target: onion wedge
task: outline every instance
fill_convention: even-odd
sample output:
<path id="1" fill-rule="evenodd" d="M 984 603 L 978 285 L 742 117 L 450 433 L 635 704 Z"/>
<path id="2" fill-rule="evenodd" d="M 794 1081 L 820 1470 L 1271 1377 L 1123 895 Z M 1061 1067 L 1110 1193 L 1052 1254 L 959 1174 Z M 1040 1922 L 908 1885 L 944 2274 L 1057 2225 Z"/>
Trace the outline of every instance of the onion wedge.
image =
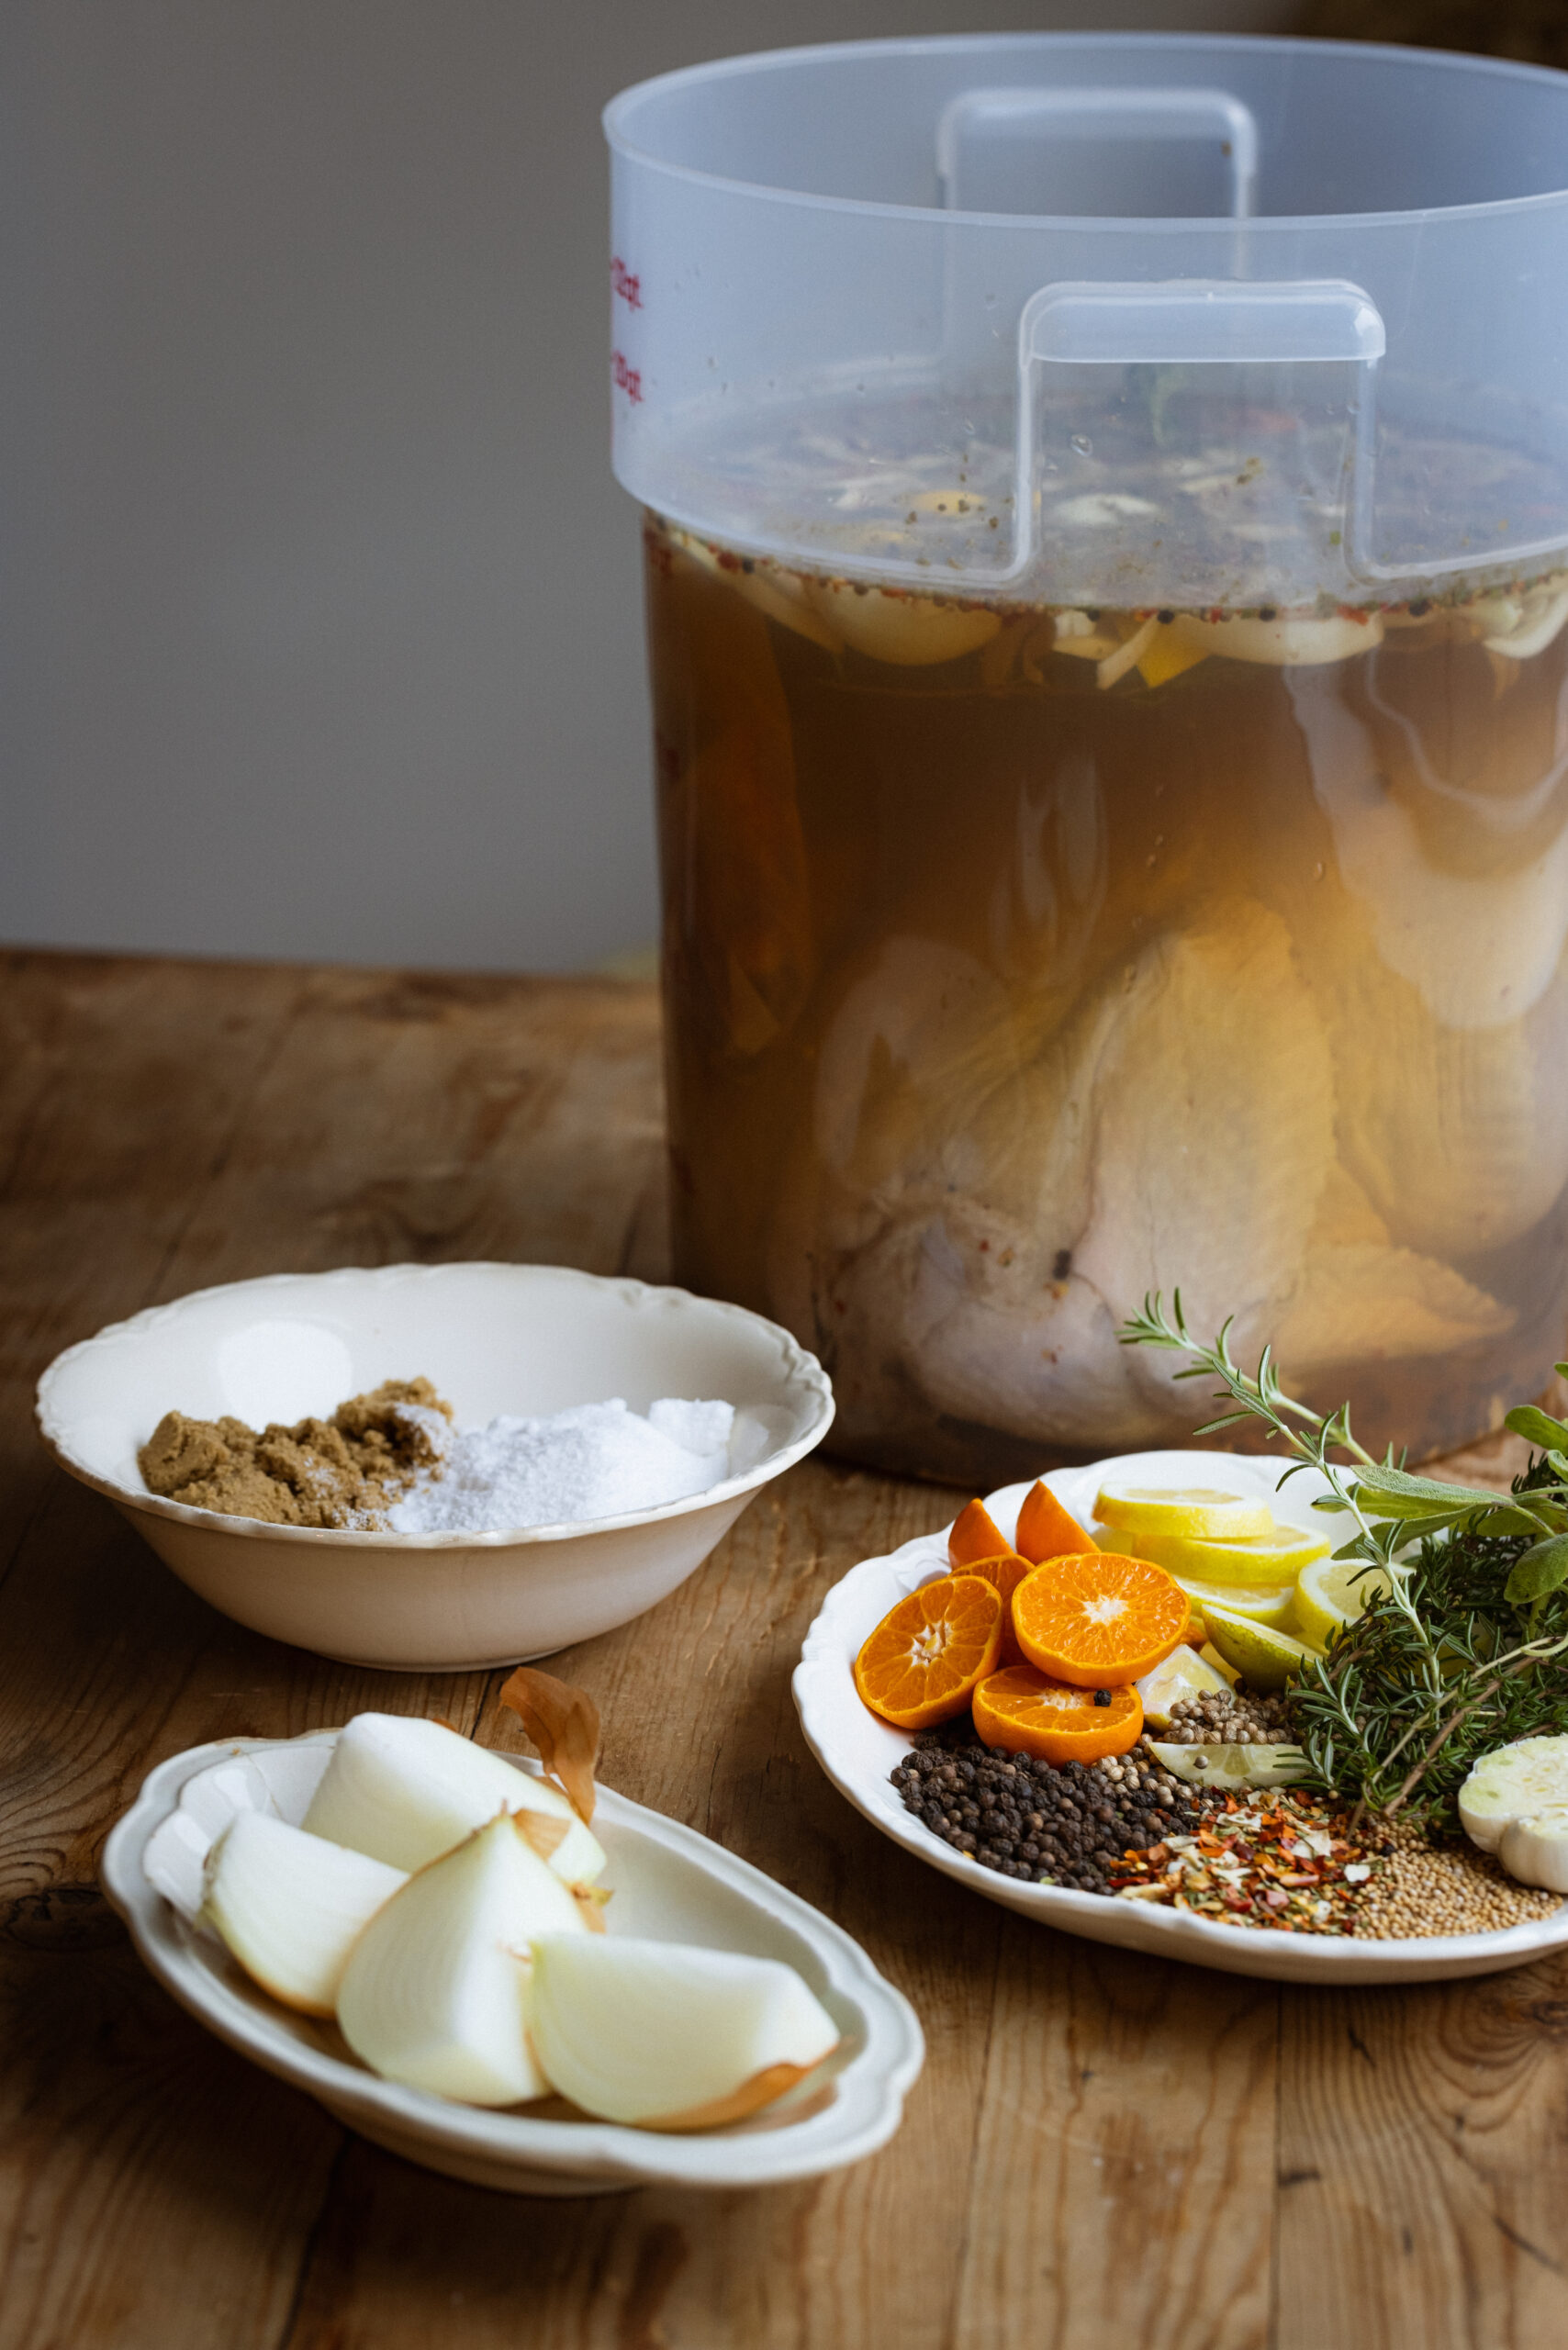
<path id="1" fill-rule="evenodd" d="M 592 1883 L 606 1865 L 603 1850 L 566 1795 L 441 1724 L 420 1718 L 368 1713 L 354 1718 L 342 1731 L 302 1824 L 308 1831 L 409 1872 L 422 1868 L 502 1811 L 528 1813 L 564 1830 L 548 1854 L 549 1866 L 564 1883 Z"/>
<path id="2" fill-rule="evenodd" d="M 343 1969 L 363 1929 L 407 1881 L 404 1872 L 260 1812 L 241 1811 L 213 1847 L 206 1863 L 203 1919 L 213 1927 L 240 1964 L 264 1990 L 293 2009 L 321 2017 L 332 2015 Z"/>
<path id="3" fill-rule="evenodd" d="M 477 2106 L 504 2106 L 542 2096 L 550 2086 L 531 2050 L 526 2026 L 530 1953 L 536 1936 L 589 1939 L 573 1895 L 537 1856 L 513 1819 L 504 1815 L 413 1876 L 364 1930 L 344 1970 L 337 2004 L 338 2021 L 349 2044 L 369 2067 L 387 2078 Z"/>
<path id="4" fill-rule="evenodd" d="M 715 1950 L 621 1938 L 545 1939 L 535 1946 L 531 2031 L 537 2060 L 556 2088 L 588 2112 L 607 2120 L 667 2132 L 714 2128 L 741 2119 L 785 2093 L 837 2046 L 838 2028 L 799 1975 L 783 1963 Z"/>

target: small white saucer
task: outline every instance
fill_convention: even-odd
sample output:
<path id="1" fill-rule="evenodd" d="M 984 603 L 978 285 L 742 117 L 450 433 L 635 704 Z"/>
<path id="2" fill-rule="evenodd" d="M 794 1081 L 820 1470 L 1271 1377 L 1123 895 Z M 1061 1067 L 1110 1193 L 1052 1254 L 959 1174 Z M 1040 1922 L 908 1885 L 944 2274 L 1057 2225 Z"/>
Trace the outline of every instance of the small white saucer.
<path id="1" fill-rule="evenodd" d="M 106 1841 L 101 1880 L 149 1969 L 198 2020 L 243 2054 L 307 2091 L 358 2133 L 423 2166 L 515 2194 L 572 2196 L 654 2185 L 728 2189 L 815 2177 L 870 2155 L 892 2136 L 924 2056 L 922 2030 L 909 2003 L 879 1974 L 858 1944 L 818 1911 L 699 1833 L 601 1787 L 593 1825 L 608 1853 L 609 1930 L 776 1957 L 796 1967 L 841 2026 L 841 2048 L 797 2089 L 746 2124 L 684 2137 L 539 2113 L 528 2108 L 487 2111 L 383 2080 L 358 2065 L 333 2027 L 286 2010 L 249 1981 L 215 1937 L 192 1923 L 206 1849 L 240 1808 L 263 1808 L 298 1823 L 339 1734 L 330 1729 L 286 1741 L 248 1740 L 202 1746 L 160 1764 Z"/>

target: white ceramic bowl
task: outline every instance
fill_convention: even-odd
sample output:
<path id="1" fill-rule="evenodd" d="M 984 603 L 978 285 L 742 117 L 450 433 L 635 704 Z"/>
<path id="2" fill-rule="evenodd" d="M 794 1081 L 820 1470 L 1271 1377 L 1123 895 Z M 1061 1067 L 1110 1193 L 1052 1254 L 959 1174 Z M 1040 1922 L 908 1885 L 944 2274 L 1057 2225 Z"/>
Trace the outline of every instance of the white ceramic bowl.
<path id="1" fill-rule="evenodd" d="M 853 1660 L 870 1631 L 899 1598 L 947 1570 L 946 1528 L 855 1566 L 829 1593 L 807 1637 L 792 1688 L 806 1740 L 830 1779 L 868 1819 L 918 1859 L 1022 1915 L 1081 1937 L 1259 1977 L 1305 1982 L 1391 1982 L 1465 1976 L 1513 1967 L 1568 1944 L 1568 1903 L 1545 1919 L 1502 1931 L 1383 1942 L 1229 1926 L 1167 1907 L 1012 1880 L 954 1851 L 907 1812 L 888 1777 L 911 1739 L 870 1713 L 858 1697 L 852 1677 Z M 1279 1521 L 1321 1535 L 1332 1523 L 1309 1506 L 1327 1483 L 1306 1470 L 1276 1493 L 1281 1462 L 1185 1449 L 1136 1454 L 1049 1473 L 1044 1481 L 1071 1515 L 1087 1528 L 1096 1491 L 1109 1473 L 1156 1485 L 1204 1484 L 1266 1496 Z M 1029 1484 L 1019 1482 L 986 1497 L 986 1509 L 1010 1541 Z"/>
<path id="2" fill-rule="evenodd" d="M 734 2129 L 678 2136 L 530 2112 L 484 2110 L 379 2079 L 354 2061 L 333 2027 L 290 2012 L 253 1986 L 214 1937 L 192 1924 L 206 1851 L 239 1808 L 263 1808 L 300 1822 L 339 1733 L 330 1729 L 286 1741 L 248 1740 L 204 1745 L 155 1768 L 105 1846 L 102 1882 L 150 1970 L 195 2017 L 233 2048 L 308 2092 L 346 2125 L 414 2163 L 484 2185 L 523 2194 L 574 2195 L 648 2185 L 729 2188 L 813 2177 L 871 2154 L 892 2135 L 924 2056 L 915 2013 L 845 1931 L 766 1875 L 692 1830 L 601 1788 L 593 1825 L 607 1852 L 608 1930 L 775 1957 L 797 1968 L 834 2017 L 844 2037 L 835 2054 L 777 2105 Z"/>
<path id="3" fill-rule="evenodd" d="M 558 1268 L 476 1263 L 281 1275 L 202 1291 L 107 1328 L 61 1355 L 39 1381 L 37 1415 L 43 1437 L 67 1472 L 108 1496 L 182 1580 L 223 1613 L 262 1633 L 347 1662 L 403 1670 L 474 1670 L 544 1655 L 630 1620 L 672 1592 L 708 1555 L 758 1489 L 819 1444 L 833 1418 L 832 1389 L 818 1363 L 786 1331 L 743 1309 L 673 1290 Z M 616 1518 L 492 1533 L 416 1535 L 274 1527 L 154 1497 L 141 1482 L 136 1453 L 167 1409 L 208 1418 L 229 1413 L 256 1426 L 330 1414 L 339 1403 L 387 1379 L 429 1376 L 465 1425 L 619 1397 L 641 1411 L 660 1396 L 725 1399 L 737 1406 L 740 1472 L 700 1494 Z"/>

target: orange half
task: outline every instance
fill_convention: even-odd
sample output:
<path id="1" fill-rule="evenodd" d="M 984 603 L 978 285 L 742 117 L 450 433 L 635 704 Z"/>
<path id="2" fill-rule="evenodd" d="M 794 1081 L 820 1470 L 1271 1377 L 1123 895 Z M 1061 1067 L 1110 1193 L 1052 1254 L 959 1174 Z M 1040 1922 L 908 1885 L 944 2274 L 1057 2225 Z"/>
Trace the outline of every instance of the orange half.
<path id="1" fill-rule="evenodd" d="M 1086 1553 L 1094 1547 L 1089 1535 L 1065 1509 L 1042 1479 L 1032 1487 L 1019 1510 L 1015 1546 L 1018 1552 L 1036 1565 L 1057 1556 Z"/>
<path id="2" fill-rule="evenodd" d="M 968 1574 L 944 1577 L 915 1591 L 892 1607 L 862 1646 L 854 1668 L 857 1689 L 868 1708 L 897 1727 L 913 1729 L 932 1726 L 964 1711 L 977 1684 L 997 1668 L 1005 1604 L 993 1583 Z"/>
<path id="3" fill-rule="evenodd" d="M 1004 1550 L 1000 1556 L 974 1561 L 961 1570 L 964 1574 L 979 1577 L 993 1584 L 1002 1600 L 1002 1612 L 999 1666 L 1024 1663 L 1025 1660 L 1013 1627 L 1011 1605 L 1014 1593 L 1033 1571 L 1032 1562 L 1015 1552 Z"/>
<path id="4" fill-rule="evenodd" d="M 1007 1553 L 1012 1549 L 978 1497 L 964 1507 L 948 1533 L 948 1553 L 953 1572 L 966 1572 L 971 1564 Z"/>
<path id="5" fill-rule="evenodd" d="M 1013 1594 L 1013 1624 L 1025 1660 L 1048 1677 L 1087 1688 L 1114 1688 L 1137 1679 L 1165 1659 L 1185 1636 L 1190 1618 L 1189 1598 L 1170 1575 L 1148 1561 L 1098 1550 L 1052 1559 L 1034 1571 Z"/>
<path id="6" fill-rule="evenodd" d="M 1137 1743 L 1143 1726 L 1143 1707 L 1137 1689 L 1127 1686 L 1108 1691 L 1109 1704 L 1098 1704 L 1095 1691 L 1051 1679 L 1025 1666 L 1001 1671 L 982 1681 L 971 1699 L 977 1735 L 987 1746 L 1036 1756 L 1058 1766 L 1070 1761 L 1089 1762 L 1126 1751 Z"/>

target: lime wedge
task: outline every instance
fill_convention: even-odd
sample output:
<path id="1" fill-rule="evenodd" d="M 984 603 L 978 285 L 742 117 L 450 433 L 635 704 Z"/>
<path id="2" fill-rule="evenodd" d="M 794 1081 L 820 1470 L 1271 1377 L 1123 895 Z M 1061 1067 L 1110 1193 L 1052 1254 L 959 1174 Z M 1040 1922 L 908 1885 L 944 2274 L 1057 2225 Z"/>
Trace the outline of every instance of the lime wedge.
<path id="1" fill-rule="evenodd" d="M 1103 1547 L 1113 1548 L 1119 1541 L 1179 1577 L 1195 1576 L 1218 1583 L 1237 1583 L 1291 1588 L 1304 1567 L 1330 1553 L 1328 1539 L 1275 1524 L 1266 1532 L 1241 1539 L 1205 1539 L 1188 1535 L 1135 1530 L 1109 1536 Z"/>
<path id="2" fill-rule="evenodd" d="M 1274 1524 L 1268 1503 L 1232 1493 L 1206 1488 L 1159 1488 L 1116 1483 L 1103 1486 L 1095 1503 L 1095 1516 L 1106 1526 L 1126 1533 L 1180 1536 L 1207 1540 L 1244 1539 L 1271 1532 Z"/>
<path id="3" fill-rule="evenodd" d="M 1221 1673 L 1206 1663 L 1193 1649 L 1184 1644 L 1134 1684 L 1141 1697 L 1145 1725 L 1156 1729 L 1169 1727 L 1172 1707 L 1182 1698 L 1224 1693 L 1229 1685 Z"/>
<path id="4" fill-rule="evenodd" d="M 1322 1651 L 1327 1649 L 1333 1635 L 1363 1613 L 1374 1595 L 1383 1595 L 1389 1587 L 1387 1575 L 1380 1569 L 1354 1560 L 1338 1561 L 1326 1557 L 1304 1566 L 1298 1577 L 1295 1595 L 1296 1628 L 1303 1637 Z"/>
<path id="5" fill-rule="evenodd" d="M 1206 1786 L 1220 1792 L 1234 1792 L 1249 1787 L 1266 1788 L 1292 1783 L 1307 1775 L 1307 1763 L 1299 1748 L 1283 1744 L 1187 1744 L 1150 1741 L 1150 1750 L 1158 1761 L 1172 1776 L 1195 1786 Z"/>
<path id="6" fill-rule="evenodd" d="M 1282 1689 L 1317 1652 L 1292 1635 L 1260 1624 L 1218 1606 L 1203 1610 L 1210 1639 L 1219 1654 L 1236 1669 L 1253 1690 L 1265 1693 Z"/>
<path id="7" fill-rule="evenodd" d="M 1273 1628 L 1296 1628 L 1293 1617 L 1296 1592 L 1293 1586 L 1252 1585 L 1205 1581 L 1173 1568 L 1169 1571 L 1179 1586 L 1186 1593 L 1193 1607 L 1206 1622 L 1209 1606 L 1215 1606 Z"/>

